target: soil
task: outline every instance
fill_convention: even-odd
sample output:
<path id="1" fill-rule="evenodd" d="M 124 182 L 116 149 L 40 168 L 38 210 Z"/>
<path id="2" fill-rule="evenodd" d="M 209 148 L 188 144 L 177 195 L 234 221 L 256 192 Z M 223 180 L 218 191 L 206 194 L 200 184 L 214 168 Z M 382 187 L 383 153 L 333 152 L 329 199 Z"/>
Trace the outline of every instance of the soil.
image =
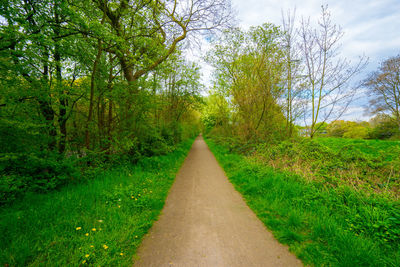
<path id="1" fill-rule="evenodd" d="M 138 251 L 134 266 L 243 266 L 302 266 L 301 261 L 288 251 L 287 247 L 278 242 L 246 204 L 241 195 L 235 189 L 200 135 L 195 141 L 189 154 L 179 172 L 167 198 L 165 206 L 159 219 L 153 226 L 144 239 Z"/>

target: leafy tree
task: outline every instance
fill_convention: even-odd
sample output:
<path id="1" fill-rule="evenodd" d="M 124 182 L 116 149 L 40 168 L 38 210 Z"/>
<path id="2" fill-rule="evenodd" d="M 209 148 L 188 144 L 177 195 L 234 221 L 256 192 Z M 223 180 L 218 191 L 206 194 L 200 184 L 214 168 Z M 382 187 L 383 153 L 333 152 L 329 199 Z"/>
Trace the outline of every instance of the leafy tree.
<path id="1" fill-rule="evenodd" d="M 278 103 L 283 94 L 282 81 L 284 59 L 283 58 L 283 53 L 279 45 L 279 40 L 281 33 L 277 27 L 271 24 L 265 24 L 258 27 L 252 27 L 249 31 L 245 32 L 239 29 L 233 29 L 226 32 L 208 56 L 208 60 L 216 69 L 215 83 L 218 90 L 230 99 L 234 113 L 233 118 L 237 134 L 245 139 L 252 139 L 256 137 L 263 138 L 269 138 L 274 134 L 282 135 L 284 122 L 283 124 L 284 119 L 281 108 Z"/>
<path id="2" fill-rule="evenodd" d="M 378 70 L 370 74 L 368 78 L 365 82 L 366 87 L 369 89 L 369 95 L 373 97 L 370 101 L 369 109 L 375 114 L 382 112 L 390 112 L 399 130 L 400 130 L 400 55 L 393 57 L 389 58 L 382 62 Z"/>
<path id="3" fill-rule="evenodd" d="M 378 113 L 375 117 L 371 118 L 370 123 L 372 127 L 370 134 L 370 138 L 377 139 L 385 139 L 394 138 L 400 136 L 400 132 L 397 126 L 396 122 L 393 118 L 386 114 L 380 113 Z"/>
<path id="4" fill-rule="evenodd" d="M 331 123 L 327 126 L 327 133 L 329 136 L 338 137 L 350 138 L 357 139 L 364 139 L 368 137 L 369 135 L 369 125 L 367 122 L 363 122 L 357 123 L 358 122 L 348 121 L 338 120 Z"/>

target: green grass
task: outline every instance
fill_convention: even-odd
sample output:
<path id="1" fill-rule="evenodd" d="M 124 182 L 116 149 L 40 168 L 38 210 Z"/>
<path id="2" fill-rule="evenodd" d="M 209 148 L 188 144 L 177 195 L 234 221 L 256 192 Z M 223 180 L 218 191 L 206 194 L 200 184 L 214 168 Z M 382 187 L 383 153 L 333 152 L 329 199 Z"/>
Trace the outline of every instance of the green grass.
<path id="1" fill-rule="evenodd" d="M 288 244 L 291 251 L 297 255 L 306 265 L 323 266 L 400 266 L 400 209 L 399 202 L 395 202 L 385 198 L 367 196 L 346 186 L 333 187 L 311 181 L 307 181 L 302 177 L 289 172 L 279 171 L 251 158 L 231 153 L 224 147 L 207 140 L 209 146 L 224 169 L 237 190 L 242 194 L 248 204 L 267 227 L 272 230 L 275 236 L 281 243 Z"/>
<path id="2" fill-rule="evenodd" d="M 32 194 L 10 206 L 0 208 L 0 264 L 7 266 L 75 266 L 87 264 L 99 266 L 128 266 L 132 265 L 134 254 L 142 239 L 159 215 L 176 174 L 192 144 L 193 138 L 183 143 L 173 152 L 167 155 L 143 159 L 139 161 L 137 165 L 127 165 L 97 173 L 97 178 L 84 184 L 67 186 L 58 191 L 46 194 Z"/>
<path id="3" fill-rule="evenodd" d="M 356 140 L 337 138 L 319 138 L 315 139 L 303 138 L 299 138 L 291 140 L 286 140 L 279 143 L 270 144 L 261 142 L 255 145 L 252 155 L 265 163 L 278 169 L 289 171 L 299 174 L 309 180 L 318 181 L 324 185 L 336 187 L 343 185 L 350 186 L 355 189 L 370 194 L 376 194 L 389 195 L 394 198 L 400 199 L 400 145 L 398 142 L 386 141 L 364 140 Z"/>
<path id="4" fill-rule="evenodd" d="M 339 151 L 346 146 L 350 146 L 354 149 L 356 149 L 361 152 L 375 157 L 383 156 L 387 160 L 391 160 L 399 157 L 398 153 L 392 152 L 393 148 L 400 148 L 400 141 L 375 140 L 350 139 L 342 138 L 327 137 L 325 138 L 316 138 L 315 140 L 319 143 L 328 147 L 335 151 Z"/>

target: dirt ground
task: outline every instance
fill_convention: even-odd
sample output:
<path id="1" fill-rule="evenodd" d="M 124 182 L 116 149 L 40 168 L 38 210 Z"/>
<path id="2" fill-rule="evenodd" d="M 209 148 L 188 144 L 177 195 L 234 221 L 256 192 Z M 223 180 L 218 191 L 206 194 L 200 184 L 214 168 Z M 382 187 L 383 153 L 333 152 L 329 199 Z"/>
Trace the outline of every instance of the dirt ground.
<path id="1" fill-rule="evenodd" d="M 288 251 L 287 247 L 277 242 L 272 235 L 246 204 L 239 193 L 235 190 L 201 136 L 199 136 L 194 143 L 190 152 L 178 174 L 167 199 L 166 204 L 160 217 L 144 240 L 138 251 L 134 266 L 257 266 L 302 266 L 301 261 Z"/>

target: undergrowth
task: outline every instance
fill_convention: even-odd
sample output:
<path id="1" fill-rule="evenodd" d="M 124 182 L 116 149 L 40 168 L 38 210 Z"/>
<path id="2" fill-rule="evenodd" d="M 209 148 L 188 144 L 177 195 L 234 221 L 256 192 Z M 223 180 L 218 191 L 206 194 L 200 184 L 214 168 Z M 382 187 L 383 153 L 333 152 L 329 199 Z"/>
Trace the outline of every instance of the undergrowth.
<path id="1" fill-rule="evenodd" d="M 290 140 L 281 142 L 273 145 L 265 143 L 261 143 L 256 146 L 253 155 L 258 158 L 279 169 L 283 169 L 298 173 L 306 178 L 321 182 L 336 187 L 342 184 L 350 186 L 356 190 L 361 190 L 369 194 L 378 193 L 385 194 L 395 198 L 400 197 L 400 143 L 396 142 L 364 140 L 351 140 L 336 138 L 322 138 L 315 140 L 303 138 L 298 140 Z"/>
<path id="2" fill-rule="evenodd" d="M 93 173 L 96 179 L 89 180 L 85 183 L 67 185 L 58 190 L 46 194 L 28 193 L 23 199 L 17 200 L 14 204 L 0 207 L 0 264 L 7 266 L 76 266 L 88 264 L 98 266 L 128 266 L 132 264 L 132 258 L 143 237 L 157 218 L 164 204 L 165 199 L 177 172 L 191 146 L 193 138 L 181 144 L 174 152 L 167 155 L 141 159 L 134 165 L 127 162 L 123 165 L 105 170 L 99 170 Z"/>

